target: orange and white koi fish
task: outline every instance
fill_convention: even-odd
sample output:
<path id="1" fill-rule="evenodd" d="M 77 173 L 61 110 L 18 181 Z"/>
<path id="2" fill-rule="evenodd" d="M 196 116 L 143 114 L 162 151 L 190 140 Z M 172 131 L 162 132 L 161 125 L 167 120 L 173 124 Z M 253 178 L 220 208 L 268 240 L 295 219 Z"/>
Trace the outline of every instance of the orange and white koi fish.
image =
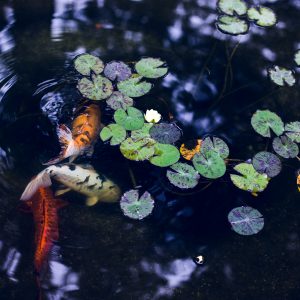
<path id="1" fill-rule="evenodd" d="M 72 123 L 72 131 L 67 126 L 63 124 L 58 126 L 57 131 L 58 138 L 61 145 L 61 151 L 58 157 L 50 160 L 45 165 L 55 164 L 67 158 L 71 158 L 68 160 L 71 162 L 75 160 L 78 156 L 83 154 L 87 152 L 92 153 L 94 143 L 99 134 L 101 127 L 100 120 L 101 116 L 100 107 L 96 104 L 92 104 L 88 105 L 85 105 L 79 114 L 75 118 Z"/>

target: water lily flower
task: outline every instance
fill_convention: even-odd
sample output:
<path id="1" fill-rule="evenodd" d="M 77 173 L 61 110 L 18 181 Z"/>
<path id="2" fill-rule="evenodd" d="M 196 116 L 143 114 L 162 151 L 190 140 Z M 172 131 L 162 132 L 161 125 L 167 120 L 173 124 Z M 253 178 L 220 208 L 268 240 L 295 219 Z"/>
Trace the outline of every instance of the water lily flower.
<path id="1" fill-rule="evenodd" d="M 146 111 L 146 114 L 144 114 L 145 120 L 150 123 L 158 123 L 161 119 L 161 114 L 156 111 L 156 110 L 151 109 Z"/>

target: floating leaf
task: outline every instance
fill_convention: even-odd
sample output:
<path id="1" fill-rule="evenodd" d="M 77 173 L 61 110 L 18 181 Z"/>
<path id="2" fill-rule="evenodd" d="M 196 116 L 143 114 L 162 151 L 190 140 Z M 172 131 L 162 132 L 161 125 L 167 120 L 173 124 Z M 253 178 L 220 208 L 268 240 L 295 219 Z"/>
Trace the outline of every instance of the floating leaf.
<path id="1" fill-rule="evenodd" d="M 137 74 L 133 74 L 129 79 L 122 81 L 117 84 L 117 86 L 120 92 L 129 97 L 140 97 L 146 94 L 150 91 L 152 86 L 151 83 L 145 82 L 147 81 L 142 81 L 142 77 L 141 76 L 137 76 Z"/>
<path id="2" fill-rule="evenodd" d="M 270 178 L 277 176 L 280 172 L 282 167 L 280 159 L 275 155 L 269 152 L 263 151 L 258 153 L 254 156 L 254 157 L 252 162 L 253 166 L 257 172 L 263 174 L 263 173 L 267 174 Z"/>
<path id="3" fill-rule="evenodd" d="M 288 85 L 289 86 L 293 86 L 296 82 L 296 80 L 293 71 L 282 67 L 277 66 L 273 66 L 275 67 L 269 69 L 268 72 L 269 75 L 271 80 L 276 84 L 280 86 Z"/>
<path id="4" fill-rule="evenodd" d="M 122 126 L 127 130 L 136 130 L 142 128 L 144 123 L 144 118 L 143 113 L 139 110 L 133 107 L 128 107 L 126 111 L 122 109 L 119 109 L 115 111 L 114 115 L 114 119 L 116 123 Z"/>
<path id="5" fill-rule="evenodd" d="M 291 122 L 285 125 L 285 135 L 287 136 L 293 141 L 297 143 L 300 143 L 300 122 L 298 121 L 294 122 Z"/>
<path id="6" fill-rule="evenodd" d="M 78 82 L 78 86 L 77 87 L 83 96 L 89 99 L 94 100 L 102 100 L 107 98 L 111 95 L 113 91 L 113 87 L 111 82 L 106 78 L 99 75 L 95 76 L 93 76 L 92 81 L 87 78 L 83 78 Z"/>
<path id="7" fill-rule="evenodd" d="M 246 21 L 233 16 L 232 16 L 223 15 L 218 18 L 218 20 L 216 24 L 218 29 L 222 32 L 226 34 L 236 35 L 245 34 L 247 33 L 249 29 L 249 25 Z"/>
<path id="8" fill-rule="evenodd" d="M 120 205 L 123 212 L 125 216 L 129 217 L 129 218 L 141 220 L 150 215 L 154 207 L 154 201 L 150 193 L 146 191 L 139 199 L 139 194 L 138 190 L 131 190 L 124 193 L 120 201 Z"/>
<path id="9" fill-rule="evenodd" d="M 257 172 L 254 168 L 252 164 L 244 163 L 240 163 L 234 167 L 234 170 L 241 174 L 243 176 L 233 174 L 229 175 L 234 185 L 243 190 L 248 191 L 254 193 L 263 191 L 267 186 L 269 181 L 269 180 L 266 174 L 261 174 Z"/>
<path id="10" fill-rule="evenodd" d="M 147 160 L 154 155 L 155 150 L 154 145 L 155 145 L 155 141 L 149 138 L 145 138 L 138 140 L 133 140 L 132 138 L 128 138 L 122 142 L 120 146 L 120 150 L 124 157 L 130 160 L 139 161 Z"/>
<path id="11" fill-rule="evenodd" d="M 243 206 L 232 209 L 228 215 L 228 221 L 229 221 L 231 225 L 233 230 L 237 233 L 241 235 L 251 235 L 256 234 L 263 229 L 264 225 L 264 219 L 261 213 L 257 210 L 251 207 L 247 207 Z"/>
<path id="12" fill-rule="evenodd" d="M 300 48 L 299 50 L 297 50 L 296 54 L 295 52 L 294 60 L 298 67 L 300 66 Z"/>
<path id="13" fill-rule="evenodd" d="M 153 125 L 152 123 L 144 123 L 143 127 L 142 128 L 137 130 L 133 130 L 131 133 L 131 138 L 134 140 L 138 140 L 144 138 L 151 138 L 149 131 Z"/>
<path id="14" fill-rule="evenodd" d="M 211 137 L 207 137 L 202 141 L 201 148 L 201 152 L 214 151 L 220 155 L 220 157 L 224 159 L 228 157 L 229 155 L 229 149 L 226 143 L 221 139 L 217 137 L 209 138 Z"/>
<path id="15" fill-rule="evenodd" d="M 74 62 L 75 69 L 76 69 L 80 74 L 89 76 L 92 70 L 95 74 L 100 74 L 103 70 L 104 66 L 103 62 L 98 57 L 88 54 L 82 54 L 77 57 Z"/>
<path id="16" fill-rule="evenodd" d="M 180 156 L 180 154 L 178 150 L 175 146 L 167 144 L 162 144 L 158 143 L 156 144 L 155 145 L 155 152 L 154 156 L 150 158 L 150 162 L 154 165 L 161 167 L 166 167 L 174 164 L 179 160 Z"/>
<path id="17" fill-rule="evenodd" d="M 245 1 L 241 0 L 219 0 L 217 4 L 218 8 L 224 13 L 232 16 L 235 14 L 239 15 L 243 15 L 246 14 L 247 10 L 247 5 Z"/>
<path id="18" fill-rule="evenodd" d="M 170 144 L 174 143 L 180 139 L 181 135 L 181 131 L 175 124 L 171 123 L 163 123 L 159 124 L 154 124 L 150 130 L 150 134 L 153 139 L 160 143 L 166 144 Z"/>
<path id="19" fill-rule="evenodd" d="M 165 62 L 159 59 L 155 58 L 144 58 L 140 60 L 135 64 L 135 68 L 137 72 L 137 73 L 144 77 L 154 79 L 154 78 L 158 78 L 163 76 L 168 72 L 168 68 L 166 67 L 165 66 Z"/>
<path id="20" fill-rule="evenodd" d="M 277 137 L 273 139 L 273 143 L 272 143 L 274 151 L 279 155 L 285 158 L 294 158 L 298 155 L 299 151 L 298 145 L 291 140 L 291 139 L 286 136 L 280 136 L 282 137 Z"/>
<path id="21" fill-rule="evenodd" d="M 102 141 L 106 141 L 110 139 L 110 145 L 117 145 L 124 141 L 126 137 L 126 131 L 121 125 L 115 124 L 111 124 L 106 127 L 103 128 L 100 133 L 100 137 Z"/>
<path id="22" fill-rule="evenodd" d="M 199 139 L 195 140 L 189 141 L 184 144 L 181 145 L 180 150 L 181 155 L 187 160 L 191 160 L 194 156 L 196 153 L 200 152 L 201 145 L 202 141 L 201 139 Z"/>
<path id="23" fill-rule="evenodd" d="M 191 166 L 185 163 L 177 163 L 173 165 L 172 164 L 171 169 L 177 172 L 174 172 L 170 170 L 167 171 L 167 177 L 172 184 L 182 189 L 194 188 L 198 183 L 200 176 L 195 169 Z"/>
<path id="24" fill-rule="evenodd" d="M 133 105 L 133 99 L 129 97 L 122 94 L 121 92 L 116 91 L 112 93 L 112 94 L 106 101 L 106 102 L 108 105 L 110 107 L 115 110 L 120 109 L 120 108 L 125 110 L 129 107 Z"/>
<path id="25" fill-rule="evenodd" d="M 255 24 L 260 25 L 258 26 L 268 27 L 272 26 L 276 24 L 277 20 L 276 16 L 273 10 L 267 7 L 260 6 L 258 7 L 252 7 L 247 11 L 247 15 L 250 20 L 255 21 Z"/>
<path id="26" fill-rule="evenodd" d="M 123 62 L 119 61 L 112 61 L 105 66 L 104 71 L 104 75 L 111 80 L 114 81 L 114 80 L 121 81 L 125 80 L 131 77 L 132 73 L 130 67 Z"/>
<path id="27" fill-rule="evenodd" d="M 255 131 L 261 135 L 265 137 L 270 137 L 271 133 L 270 129 L 272 129 L 277 136 L 281 135 L 283 133 L 284 129 L 284 125 L 280 117 L 276 114 L 267 110 L 257 110 L 253 115 L 251 119 L 251 124 Z"/>
<path id="28" fill-rule="evenodd" d="M 203 176 L 210 179 L 215 179 L 221 177 L 225 174 L 226 168 L 225 162 L 224 161 L 219 155 L 219 154 L 214 151 L 210 150 L 212 151 L 206 151 L 205 153 L 199 152 L 201 153 L 196 153 L 193 159 L 193 163 L 196 170 Z"/>

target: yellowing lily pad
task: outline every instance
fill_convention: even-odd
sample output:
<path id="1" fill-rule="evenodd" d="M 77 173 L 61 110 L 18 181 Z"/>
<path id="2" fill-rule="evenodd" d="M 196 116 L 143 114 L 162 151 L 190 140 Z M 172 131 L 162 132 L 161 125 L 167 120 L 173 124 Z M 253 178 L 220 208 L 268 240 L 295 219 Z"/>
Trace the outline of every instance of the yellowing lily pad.
<path id="1" fill-rule="evenodd" d="M 126 130 L 121 126 L 117 124 L 111 124 L 103 128 L 100 133 L 100 137 L 102 141 L 106 141 L 110 139 L 110 145 L 117 145 L 121 143 L 126 137 Z"/>
<path id="2" fill-rule="evenodd" d="M 267 7 L 259 6 L 257 7 L 252 7 L 247 11 L 247 15 L 249 19 L 255 22 L 255 24 L 260 25 L 258 26 L 268 27 L 273 26 L 276 24 L 277 20 L 276 16 L 273 10 Z"/>
<path id="3" fill-rule="evenodd" d="M 88 76 L 93 72 L 96 74 L 100 74 L 103 70 L 104 66 L 103 62 L 97 57 L 90 54 L 83 54 L 78 56 L 77 56 L 74 62 L 75 69 L 81 74 L 84 75 Z"/>
<path id="4" fill-rule="evenodd" d="M 139 74 L 144 77 L 154 79 L 154 78 L 158 78 L 163 76 L 168 72 L 168 68 L 166 67 L 165 66 L 165 62 L 157 58 L 143 58 L 135 64 L 135 68 L 138 74 Z"/>
<path id="5" fill-rule="evenodd" d="M 142 80 L 142 76 L 138 76 L 137 74 L 133 74 L 129 79 L 122 81 L 120 81 L 117 85 L 118 88 L 120 92 L 129 97 L 135 98 L 136 97 L 140 97 L 146 94 L 151 90 L 152 86 L 152 84 L 148 82 Z"/>
<path id="6" fill-rule="evenodd" d="M 136 130 L 142 128 L 144 123 L 144 118 L 143 113 L 139 110 L 133 107 L 128 107 L 126 111 L 122 109 L 119 109 L 115 111 L 114 115 L 114 119 L 116 123 L 122 126 L 127 130 Z"/>
<path id="7" fill-rule="evenodd" d="M 155 151 L 154 156 L 149 159 L 150 163 L 157 166 L 162 167 L 166 167 L 174 164 L 179 160 L 180 156 L 180 154 L 178 150 L 175 146 L 167 144 L 162 144 L 158 143 L 156 144 L 155 145 Z"/>

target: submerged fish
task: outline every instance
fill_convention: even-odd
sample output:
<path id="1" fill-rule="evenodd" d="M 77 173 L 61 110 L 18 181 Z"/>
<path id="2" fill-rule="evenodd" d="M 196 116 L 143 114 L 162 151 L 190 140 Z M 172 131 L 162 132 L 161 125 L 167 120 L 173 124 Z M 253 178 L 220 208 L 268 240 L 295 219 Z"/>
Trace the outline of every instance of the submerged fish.
<path id="1" fill-rule="evenodd" d="M 87 205 L 91 206 L 95 204 L 99 201 L 106 202 L 116 202 L 119 200 L 121 192 L 119 187 L 109 179 L 103 175 L 99 174 L 90 166 L 83 166 L 72 164 L 62 164 L 60 165 L 50 166 L 37 175 L 27 186 L 21 197 L 21 200 L 27 200 L 34 194 L 39 187 L 49 185 L 50 178 L 54 179 L 65 186 L 54 194 L 57 196 L 72 190 L 76 191 L 87 196 Z"/>
<path id="2" fill-rule="evenodd" d="M 60 125 L 57 129 L 57 133 L 61 147 L 61 151 L 58 157 L 50 160 L 45 165 L 55 164 L 67 158 L 70 158 L 70 162 L 74 161 L 78 156 L 84 153 L 92 154 L 93 150 L 94 143 L 99 134 L 101 127 L 100 120 L 101 114 L 99 106 L 96 104 L 92 104 L 83 106 L 83 110 L 76 116 L 72 123 L 72 131 L 64 124 Z"/>

